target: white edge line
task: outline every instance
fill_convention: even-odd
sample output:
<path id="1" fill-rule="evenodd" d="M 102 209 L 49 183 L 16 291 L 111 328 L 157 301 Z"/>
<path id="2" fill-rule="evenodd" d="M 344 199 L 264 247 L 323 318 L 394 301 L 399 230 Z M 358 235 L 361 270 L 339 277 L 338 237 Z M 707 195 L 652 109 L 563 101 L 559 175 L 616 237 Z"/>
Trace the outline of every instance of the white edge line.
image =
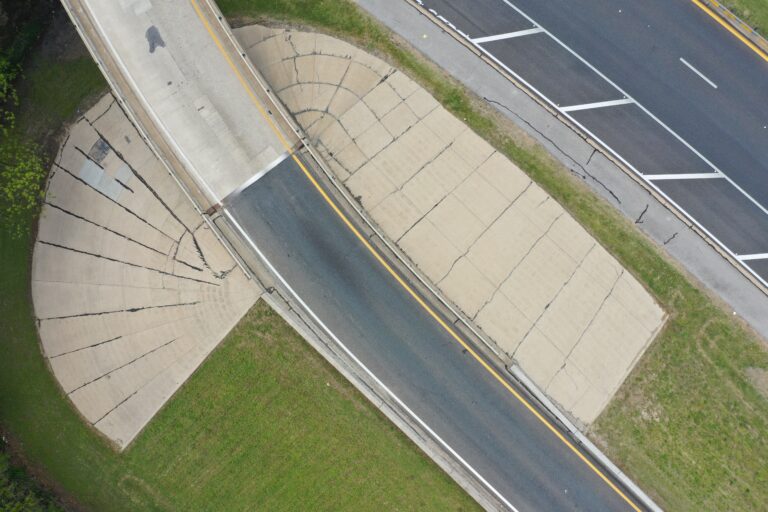
<path id="1" fill-rule="evenodd" d="M 541 27 L 537 26 L 532 28 L 520 30 L 518 31 L 471 39 L 472 43 L 479 44 L 520 37 L 540 33 L 544 31 Z M 437 15 L 438 18 L 442 20 L 442 16 Z M 450 22 L 446 22 L 451 26 L 453 26 Z"/>
<path id="2" fill-rule="evenodd" d="M 682 57 L 680 57 L 679 60 L 692 71 L 716 90 L 718 87 L 715 83 L 708 78 L 701 72 L 688 62 Z"/>
<path id="3" fill-rule="evenodd" d="M 228 210 L 223 208 L 224 213 L 250 245 L 272 273 L 301 305 L 313 319 L 358 366 L 379 386 L 423 428 L 436 440 L 477 479 L 491 491 L 494 495 L 514 512 L 520 512 L 511 503 L 469 464 L 435 432 L 422 420 L 343 344 L 339 339 L 319 318 L 286 281 L 261 251 Z"/>
<path id="4" fill-rule="evenodd" d="M 623 99 L 612 100 L 585 104 L 573 105 L 564 107 L 560 107 L 561 112 L 568 112 L 601 108 L 624 105 L 634 103 L 634 100 L 630 98 L 621 98 Z"/>
<path id="5" fill-rule="evenodd" d="M 768 253 L 757 253 L 755 254 L 751 254 L 737 256 L 740 261 L 744 261 L 759 260 L 768 259 Z"/>
<path id="6" fill-rule="evenodd" d="M 667 174 L 657 174 L 653 175 L 649 174 L 643 175 L 643 178 L 648 181 L 680 180 L 718 179 L 725 178 L 720 172 L 713 172 L 711 173 L 689 173 Z"/>

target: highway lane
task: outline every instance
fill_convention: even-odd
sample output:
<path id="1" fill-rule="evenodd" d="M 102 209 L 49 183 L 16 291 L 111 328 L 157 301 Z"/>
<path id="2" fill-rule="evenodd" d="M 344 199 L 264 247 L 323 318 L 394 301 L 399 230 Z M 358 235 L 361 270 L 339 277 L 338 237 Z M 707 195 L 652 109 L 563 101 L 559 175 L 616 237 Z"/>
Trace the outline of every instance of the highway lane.
<path id="1" fill-rule="evenodd" d="M 467 352 L 404 290 L 343 223 L 292 159 L 287 159 L 258 181 L 225 202 L 225 207 L 287 282 L 349 350 L 518 510 L 574 511 L 579 510 L 633 510 L 630 506 Z"/>
<path id="2" fill-rule="evenodd" d="M 764 205 L 768 205 L 768 127 L 768 79 L 768 63 L 739 41 L 688 0 L 647 0 L 640 2 L 629 0 L 509 0 L 617 84 L 679 134 L 706 157 L 750 192 Z M 473 37 L 523 29 L 532 26 L 502 0 L 425 0 L 425 5 L 434 8 Z M 717 90 L 710 86 L 681 62 L 682 57 L 718 85 Z"/>
<path id="3" fill-rule="evenodd" d="M 425 7 L 432 8 L 556 105 L 597 139 L 602 141 L 737 257 L 748 255 L 743 261 L 768 284 L 768 266 L 763 264 L 768 250 L 768 100 L 768 63 L 688 0 L 632 2 L 628 0 L 548 0 L 423 0 Z M 606 80 L 545 33 L 535 31 L 539 26 L 547 31 L 605 76 Z M 609 101 L 609 105 L 580 109 L 586 104 Z M 497 39 L 498 35 L 518 31 L 515 37 Z M 716 168 L 733 180 L 718 179 Z M 643 105 L 660 123 L 637 106 Z M 680 136 L 685 142 L 678 140 L 664 125 Z M 611 89 L 608 79 L 618 87 Z"/>
<path id="4" fill-rule="evenodd" d="M 768 63 L 733 36 L 689 0 L 585 0 L 577 2 L 565 0 L 515 0 L 512 2 L 583 57 L 652 112 L 764 205 L 768 207 L 768 127 L 768 77 Z M 716 90 L 680 61 L 681 57 L 718 86 Z M 499 10 L 510 8 L 499 1 Z"/>

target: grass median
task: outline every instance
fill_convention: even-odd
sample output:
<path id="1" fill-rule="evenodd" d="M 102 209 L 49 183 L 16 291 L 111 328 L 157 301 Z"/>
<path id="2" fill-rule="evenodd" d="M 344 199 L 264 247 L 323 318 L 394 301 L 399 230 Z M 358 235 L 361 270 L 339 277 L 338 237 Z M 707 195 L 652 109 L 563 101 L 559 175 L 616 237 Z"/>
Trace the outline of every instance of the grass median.
<path id="1" fill-rule="evenodd" d="M 478 505 L 262 302 L 254 307 L 125 452 L 119 455 L 80 418 L 56 384 L 41 355 L 31 306 L 30 277 L 32 237 L 13 238 L 0 230 L 0 428 L 7 437 L 14 462 L 26 464 L 36 478 L 61 497 L 65 508 L 114 511 L 161 510 L 476 510 Z M 70 26 L 68 37 L 50 33 L 25 67 L 19 91 L 21 105 L 13 137 L 34 141 L 47 149 L 48 159 L 56 151 L 63 125 L 107 89 L 106 84 Z M 12 483 L 0 482 L 0 509 L 13 509 L 14 504 L 4 502 Z M 13 483 L 14 494 L 22 496 L 24 489 Z M 5 455 L 0 452 L 0 470 L 4 471 Z"/>
<path id="2" fill-rule="evenodd" d="M 667 325 L 643 357 L 612 402 L 591 429 L 591 435 L 619 465 L 670 510 L 761 510 L 768 501 L 768 378 L 768 354 L 762 342 L 697 285 L 627 219 L 603 201 L 512 124 L 389 33 L 348 0 L 220 0 L 224 12 L 236 25 L 257 21 L 308 26 L 349 41 L 380 56 L 422 83 L 442 104 L 521 167 L 567 209 L 584 226 L 639 279 L 671 315 Z M 768 1 L 754 0 L 768 12 Z"/>

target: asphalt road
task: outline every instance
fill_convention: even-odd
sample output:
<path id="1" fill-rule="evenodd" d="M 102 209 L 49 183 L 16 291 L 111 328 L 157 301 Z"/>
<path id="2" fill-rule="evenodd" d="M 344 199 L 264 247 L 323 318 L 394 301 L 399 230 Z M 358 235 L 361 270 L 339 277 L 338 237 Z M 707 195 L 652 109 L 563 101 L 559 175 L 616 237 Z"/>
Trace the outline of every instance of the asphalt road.
<path id="1" fill-rule="evenodd" d="M 420 307 L 346 227 L 291 158 L 286 160 L 239 194 L 227 200 L 225 207 L 285 280 L 350 351 L 519 511 L 592 511 L 631 510 L 628 504 L 551 432 Z"/>
<path id="2" fill-rule="evenodd" d="M 478 39 L 541 26 L 620 88 L 634 101 L 613 106 L 570 111 L 568 115 L 607 145 L 737 256 L 768 254 L 768 216 L 764 210 L 768 205 L 768 63 L 688 0 L 647 0 L 640 2 L 625 0 L 508 0 L 529 18 L 525 17 L 503 0 L 423 0 L 426 7 L 433 9 L 559 107 L 625 99 L 620 92 L 547 34 L 542 32 L 495 40 Z M 689 148 L 693 148 L 760 204 L 754 204 L 730 182 L 724 179 L 694 179 L 690 176 L 712 174 L 716 170 Z M 764 258 L 744 260 L 763 280 L 768 280 Z M 684 144 L 637 106 L 641 105 L 688 143 Z M 667 178 L 688 173 L 684 180 Z"/>

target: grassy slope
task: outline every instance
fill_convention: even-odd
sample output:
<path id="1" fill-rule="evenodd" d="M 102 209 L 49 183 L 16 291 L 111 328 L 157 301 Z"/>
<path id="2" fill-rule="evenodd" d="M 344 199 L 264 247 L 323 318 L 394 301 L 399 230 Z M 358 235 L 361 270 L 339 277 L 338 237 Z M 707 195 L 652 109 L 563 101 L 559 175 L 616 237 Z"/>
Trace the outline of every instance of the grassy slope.
<path id="1" fill-rule="evenodd" d="M 343 37 L 378 53 L 422 83 L 435 97 L 518 164 L 562 204 L 646 286 L 671 315 L 667 327 L 644 356 L 615 399 L 593 427 L 593 434 L 610 455 L 670 510 L 761 510 L 768 501 L 768 399 L 760 395 L 744 373 L 750 367 L 768 369 L 768 353 L 758 340 L 699 289 L 625 218 L 608 206 L 514 128 L 441 73 L 390 38 L 385 29 L 362 15 L 346 0 L 220 0 L 224 13 L 241 21 L 258 20 L 263 17 L 313 26 Z"/>
<path id="2" fill-rule="evenodd" d="M 473 501 L 464 493 L 287 326 L 262 304 L 253 310 L 159 415 L 126 453 L 120 456 L 83 423 L 60 393 L 40 354 L 30 303 L 29 272 L 31 239 L 13 240 L 0 233 L 0 424 L 10 435 L 17 451 L 52 485 L 75 502 L 95 510 L 308 510 L 467 510 L 477 508 Z M 16 136 L 30 138 L 55 151 L 55 135 L 64 121 L 76 116 L 78 106 L 106 88 L 103 80 L 89 57 L 80 55 L 37 55 L 27 69 L 20 91 L 23 107 Z"/>

